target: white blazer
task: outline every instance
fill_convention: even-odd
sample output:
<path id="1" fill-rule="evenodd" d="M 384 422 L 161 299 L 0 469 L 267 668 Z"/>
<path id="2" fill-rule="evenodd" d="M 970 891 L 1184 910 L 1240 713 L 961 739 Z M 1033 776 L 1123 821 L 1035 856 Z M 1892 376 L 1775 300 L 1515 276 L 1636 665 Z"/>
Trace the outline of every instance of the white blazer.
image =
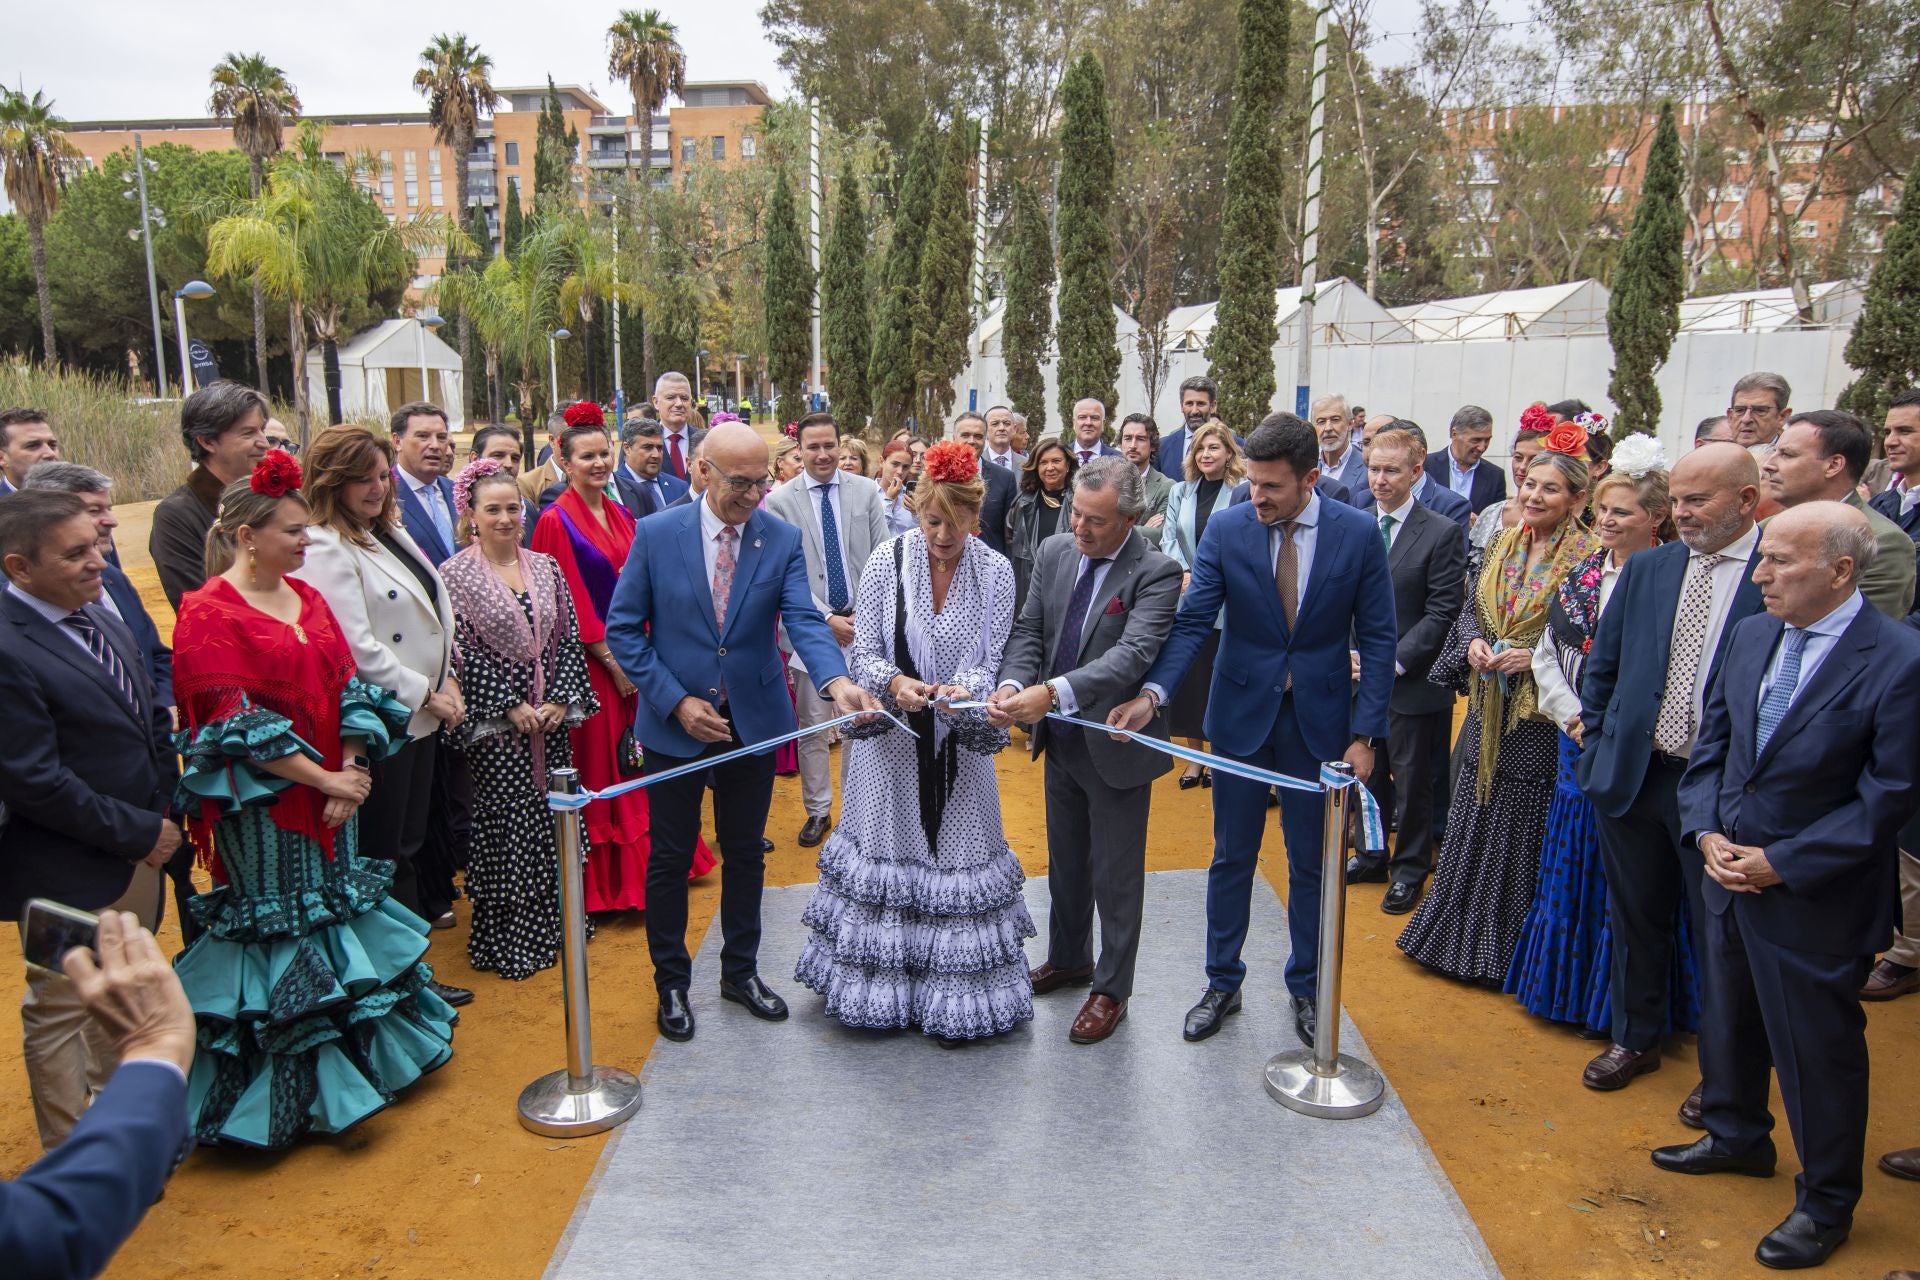
<path id="1" fill-rule="evenodd" d="M 423 709 L 427 696 L 443 687 L 452 669 L 454 622 L 445 582 L 438 582 L 437 603 L 428 596 L 415 574 L 376 540 L 371 548 L 358 546 L 329 527 L 315 525 L 308 530 L 311 540 L 304 566 L 294 575 L 320 592 L 332 610 L 356 660 L 360 678 L 387 690 L 415 712 L 408 726 L 410 737 L 421 738 L 438 730 L 441 721 Z M 392 540 L 438 581 L 438 574 L 404 528 L 396 524 L 391 531 Z"/>

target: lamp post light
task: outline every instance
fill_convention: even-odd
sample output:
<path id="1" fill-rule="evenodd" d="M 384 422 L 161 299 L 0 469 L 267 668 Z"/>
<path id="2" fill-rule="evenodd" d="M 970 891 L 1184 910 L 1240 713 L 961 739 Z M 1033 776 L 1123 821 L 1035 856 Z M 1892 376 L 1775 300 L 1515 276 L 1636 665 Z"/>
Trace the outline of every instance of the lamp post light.
<path id="1" fill-rule="evenodd" d="M 563 327 L 552 330 L 549 335 L 550 379 L 552 394 L 552 408 L 555 413 L 560 410 L 560 399 L 557 378 L 557 355 L 556 340 L 564 340 L 570 338 L 570 331 Z"/>
<path id="2" fill-rule="evenodd" d="M 436 331 L 447 323 L 445 317 L 435 314 L 417 315 L 418 325 L 416 332 L 417 350 L 421 379 L 421 400 L 433 400 L 429 384 L 429 373 L 426 354 L 425 335 L 430 330 Z"/>
<path id="3" fill-rule="evenodd" d="M 165 228 L 165 214 L 149 205 L 145 178 L 149 168 L 157 171 L 157 164 L 146 160 L 140 135 L 136 133 L 134 137 L 135 162 L 133 175 L 122 174 L 122 181 L 130 187 L 122 194 L 129 200 L 138 199 L 142 225 L 129 233 L 130 237 L 143 240 L 156 364 L 155 371 L 158 397 L 166 400 L 168 393 L 157 286 L 153 254 L 152 233 L 155 226 Z M 181 394 L 187 394 L 184 385 Z"/>
<path id="4" fill-rule="evenodd" d="M 210 284 L 194 279 L 173 292 L 174 305 L 181 374 L 181 392 L 183 398 L 190 394 L 193 383 L 184 300 L 214 297 L 216 292 Z"/>

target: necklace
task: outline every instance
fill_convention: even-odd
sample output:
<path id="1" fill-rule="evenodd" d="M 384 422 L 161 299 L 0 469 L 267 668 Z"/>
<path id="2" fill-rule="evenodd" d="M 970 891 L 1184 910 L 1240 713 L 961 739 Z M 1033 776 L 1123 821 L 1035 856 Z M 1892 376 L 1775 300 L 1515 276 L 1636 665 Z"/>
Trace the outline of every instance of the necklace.
<path id="1" fill-rule="evenodd" d="M 1062 502 L 1061 498 L 1052 496 L 1042 489 L 1040 496 L 1045 505 L 1050 509 L 1056 509 L 1060 507 Z"/>
<path id="2" fill-rule="evenodd" d="M 518 564 L 517 558 L 505 562 L 494 560 L 489 556 L 487 558 L 489 563 L 495 567 L 504 569 L 513 568 L 517 568 Z"/>
<path id="3" fill-rule="evenodd" d="M 936 556 L 929 549 L 928 554 L 931 565 L 936 569 L 951 572 L 957 565 L 963 553 L 959 552 L 949 559 L 942 559 Z"/>

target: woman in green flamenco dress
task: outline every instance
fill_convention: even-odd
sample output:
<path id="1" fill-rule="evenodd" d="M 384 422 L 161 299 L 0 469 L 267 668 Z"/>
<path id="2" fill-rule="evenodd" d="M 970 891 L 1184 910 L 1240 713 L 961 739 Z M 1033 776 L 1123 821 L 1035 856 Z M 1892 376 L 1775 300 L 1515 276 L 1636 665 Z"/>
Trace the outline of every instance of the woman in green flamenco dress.
<path id="1" fill-rule="evenodd" d="M 277 450 L 223 492 L 207 549 L 208 582 L 183 599 L 173 642 L 184 764 L 179 800 L 201 855 L 211 857 L 218 886 L 189 905 L 205 931 L 175 966 L 198 1018 L 198 1048 L 190 1076 L 189 1107 L 199 1141 L 279 1149 L 310 1133 L 337 1134 L 393 1101 L 399 1091 L 450 1058 L 454 1011 L 428 988 L 427 924 L 388 897 L 392 864 L 358 857 L 356 808 L 369 792 L 367 764 L 405 741 L 409 710 L 385 692 L 356 678 L 355 663 L 327 605 L 314 589 L 283 576 L 300 566 L 308 540 L 298 464 Z"/>

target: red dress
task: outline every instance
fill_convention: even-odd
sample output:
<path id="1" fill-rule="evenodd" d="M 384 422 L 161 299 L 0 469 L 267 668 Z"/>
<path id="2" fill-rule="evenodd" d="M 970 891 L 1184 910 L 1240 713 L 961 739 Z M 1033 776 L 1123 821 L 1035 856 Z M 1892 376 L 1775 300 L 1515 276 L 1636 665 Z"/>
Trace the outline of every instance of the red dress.
<path id="1" fill-rule="evenodd" d="M 570 487 L 538 518 L 532 548 L 556 558 L 564 574 L 576 608 L 581 645 L 591 646 L 605 641 L 605 613 L 634 538 L 634 520 L 616 501 L 603 501 L 604 520 L 595 517 Z M 648 806 L 644 788 L 608 800 L 591 802 L 585 809 L 585 828 L 590 847 L 585 874 L 586 907 L 590 911 L 644 909 L 649 827 Z M 586 667 L 601 710 L 571 732 L 573 761 L 587 790 L 601 790 L 626 780 L 618 769 L 621 737 L 635 722 L 638 694 L 621 699 L 610 675 L 599 661 L 590 660 Z M 702 839 L 696 846 L 691 876 L 697 877 L 712 869 L 716 860 Z"/>

